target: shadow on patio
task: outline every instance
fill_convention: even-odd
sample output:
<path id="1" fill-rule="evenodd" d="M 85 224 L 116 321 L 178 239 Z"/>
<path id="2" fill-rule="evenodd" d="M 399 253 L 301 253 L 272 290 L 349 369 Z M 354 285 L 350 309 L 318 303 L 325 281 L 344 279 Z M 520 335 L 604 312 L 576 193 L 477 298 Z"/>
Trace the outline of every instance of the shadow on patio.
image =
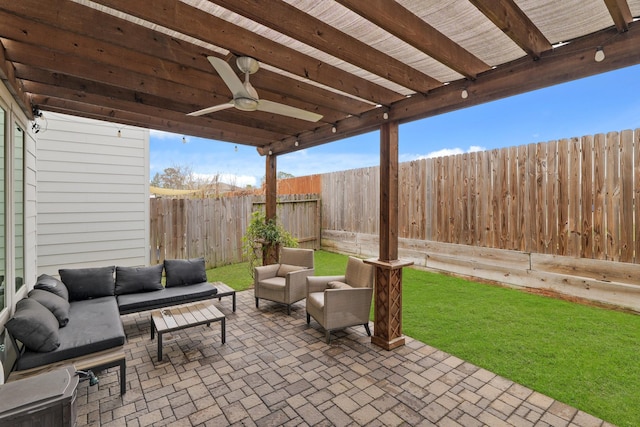
<path id="1" fill-rule="evenodd" d="M 292 306 L 292 316 L 286 316 L 286 306 L 264 301 L 259 310 L 254 307 L 253 291 L 238 292 L 238 310 L 233 314 L 229 298 L 215 303 L 227 317 L 227 344 L 220 344 L 220 323 L 178 331 L 165 339 L 163 362 L 157 362 L 157 342 L 150 340 L 149 312 L 122 316 L 128 341 L 125 347 L 127 359 L 127 393 L 121 398 L 119 394 L 118 369 L 99 372 L 100 384 L 91 388 L 83 381 L 78 390 L 78 425 L 120 426 L 125 425 L 244 425 L 272 426 L 281 425 L 360 425 L 533 426 L 605 426 L 610 424 L 420 342 L 407 337 L 407 345 L 392 351 L 385 351 L 371 344 L 362 327 L 349 328 L 334 335 L 331 346 L 324 343 L 324 332 L 314 320 L 308 327 L 305 320 L 304 300 Z"/>

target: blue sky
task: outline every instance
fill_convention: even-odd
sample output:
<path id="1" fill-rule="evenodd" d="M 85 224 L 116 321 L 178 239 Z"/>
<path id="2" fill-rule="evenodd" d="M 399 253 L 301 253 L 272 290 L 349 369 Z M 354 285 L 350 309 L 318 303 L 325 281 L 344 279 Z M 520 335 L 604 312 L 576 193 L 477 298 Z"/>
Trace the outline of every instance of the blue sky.
<path id="1" fill-rule="evenodd" d="M 399 153 L 401 163 L 419 158 L 518 145 L 627 129 L 640 128 L 640 65 L 638 65 L 473 107 L 401 125 Z M 223 181 L 242 186 L 260 185 L 265 169 L 265 159 L 252 147 L 187 136 L 185 144 L 181 135 L 152 131 L 150 138 L 150 176 L 174 165 L 187 166 L 196 174 L 209 175 L 220 174 Z M 299 176 L 379 165 L 379 133 L 373 132 L 367 134 L 280 156 L 277 163 L 277 170 Z"/>

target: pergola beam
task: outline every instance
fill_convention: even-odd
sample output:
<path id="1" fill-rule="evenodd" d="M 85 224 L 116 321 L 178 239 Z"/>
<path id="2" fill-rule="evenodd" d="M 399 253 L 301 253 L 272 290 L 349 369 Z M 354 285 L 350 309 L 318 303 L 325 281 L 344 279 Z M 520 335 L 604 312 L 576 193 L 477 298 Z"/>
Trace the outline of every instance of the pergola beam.
<path id="1" fill-rule="evenodd" d="M 479 73 L 489 70 L 490 66 L 438 31 L 398 3 L 385 0 L 335 0 L 339 3 L 386 30 L 400 39 L 470 79 L 474 79 Z M 396 24 L 402 21 L 402 25 Z"/>
<path id="2" fill-rule="evenodd" d="M 615 25 L 619 32 L 624 32 L 628 30 L 630 25 L 633 21 L 633 17 L 630 10 L 627 0 L 604 0 L 606 5 L 613 20 Z"/>
<path id="3" fill-rule="evenodd" d="M 512 0 L 468 0 L 473 4 L 498 27 L 529 55 L 535 59 L 539 59 L 543 52 L 547 51 L 552 49 L 552 45 L 542 33 Z"/>

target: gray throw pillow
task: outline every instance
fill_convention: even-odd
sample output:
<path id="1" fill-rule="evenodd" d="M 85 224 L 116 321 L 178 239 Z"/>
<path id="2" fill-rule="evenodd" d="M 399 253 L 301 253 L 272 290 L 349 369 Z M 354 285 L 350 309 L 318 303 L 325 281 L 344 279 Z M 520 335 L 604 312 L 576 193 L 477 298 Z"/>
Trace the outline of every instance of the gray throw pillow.
<path id="1" fill-rule="evenodd" d="M 115 266 L 108 267 L 69 269 L 59 269 L 60 278 L 67 288 L 69 292 L 69 301 L 76 301 L 115 295 L 115 287 L 114 274 Z"/>
<path id="2" fill-rule="evenodd" d="M 115 295 L 118 295 L 159 290 L 163 289 L 162 282 L 163 263 L 158 265 L 147 267 L 116 267 Z"/>
<path id="3" fill-rule="evenodd" d="M 298 266 L 285 264 L 280 264 L 280 266 L 276 274 L 276 276 L 281 277 L 285 277 L 288 273 L 307 269 L 307 267 Z"/>
<path id="4" fill-rule="evenodd" d="M 26 298 L 17 302 L 14 316 L 7 322 L 5 326 L 12 336 L 21 342 L 30 350 L 40 352 L 49 352 L 58 348 L 60 344 L 58 333 L 58 322 L 54 315 L 45 307 L 34 299 Z"/>
<path id="5" fill-rule="evenodd" d="M 36 289 L 41 289 L 55 294 L 67 301 L 69 300 L 69 294 L 67 289 L 65 285 L 58 279 L 52 276 L 45 274 L 41 274 L 37 279 L 37 281 L 34 287 Z"/>
<path id="6" fill-rule="evenodd" d="M 202 283 L 207 281 L 204 258 L 196 258 L 192 259 L 183 260 L 177 259 L 164 261 L 164 266 L 166 278 L 166 287 L 172 287 L 188 285 Z"/>
<path id="7" fill-rule="evenodd" d="M 59 296 L 41 289 L 34 289 L 29 292 L 28 297 L 37 301 L 52 312 L 58 321 L 59 327 L 63 327 L 69 322 L 69 312 L 70 306 L 69 302 L 60 297 Z"/>

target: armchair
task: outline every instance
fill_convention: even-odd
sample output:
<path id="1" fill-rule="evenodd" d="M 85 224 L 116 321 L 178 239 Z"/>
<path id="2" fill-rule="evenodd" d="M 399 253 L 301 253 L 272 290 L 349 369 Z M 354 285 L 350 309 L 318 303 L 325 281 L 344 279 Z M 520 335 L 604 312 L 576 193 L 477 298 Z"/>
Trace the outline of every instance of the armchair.
<path id="1" fill-rule="evenodd" d="M 349 256 L 345 276 L 316 276 L 307 278 L 307 293 L 306 297 L 307 325 L 312 317 L 326 330 L 326 343 L 330 343 L 331 331 L 357 325 L 364 325 L 367 335 L 372 336 L 368 325 L 373 293 L 374 275 L 374 267 L 364 263 L 362 260 Z"/>
<path id="2" fill-rule="evenodd" d="M 264 299 L 276 302 L 287 304 L 287 314 L 291 314 L 291 305 L 296 302 L 306 298 L 306 278 L 314 274 L 314 251 L 310 249 L 282 248 L 280 255 L 280 264 L 273 264 L 254 268 L 254 291 L 256 308 L 259 308 L 259 299 Z"/>

